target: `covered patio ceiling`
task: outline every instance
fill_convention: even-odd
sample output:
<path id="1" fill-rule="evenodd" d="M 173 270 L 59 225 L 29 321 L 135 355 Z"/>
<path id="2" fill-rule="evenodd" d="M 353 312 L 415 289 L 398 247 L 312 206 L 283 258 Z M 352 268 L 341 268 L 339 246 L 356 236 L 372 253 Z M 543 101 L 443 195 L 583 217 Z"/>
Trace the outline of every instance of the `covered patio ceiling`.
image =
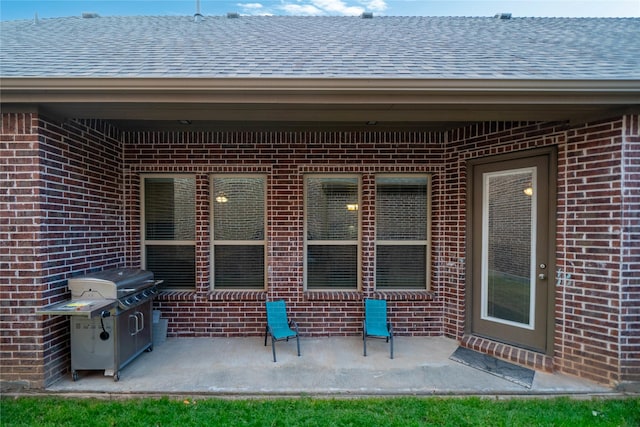
<path id="1" fill-rule="evenodd" d="M 108 120 L 120 129 L 141 131 L 250 130 L 284 129 L 291 130 L 446 130 L 467 123 L 487 121 L 560 121 L 579 122 L 640 111 L 640 80 L 579 80 L 375 79 L 191 78 L 3 78 L 1 92 L 5 111 L 38 111 L 57 120 L 65 120 L 77 118 Z"/>

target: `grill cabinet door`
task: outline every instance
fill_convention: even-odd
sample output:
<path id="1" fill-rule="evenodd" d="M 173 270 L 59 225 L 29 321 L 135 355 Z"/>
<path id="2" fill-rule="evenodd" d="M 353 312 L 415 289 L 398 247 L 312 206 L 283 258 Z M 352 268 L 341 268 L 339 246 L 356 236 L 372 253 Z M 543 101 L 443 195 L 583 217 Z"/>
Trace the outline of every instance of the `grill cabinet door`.
<path id="1" fill-rule="evenodd" d="M 127 364 L 130 359 L 132 359 L 136 352 L 136 338 L 137 330 L 135 314 L 137 309 L 131 309 L 123 312 L 118 316 L 118 331 L 119 335 L 117 343 L 118 347 L 117 355 L 118 353 L 118 370 L 123 366 Z"/>
<path id="2" fill-rule="evenodd" d="M 119 346 L 118 353 L 118 369 L 126 365 L 138 355 L 151 346 L 152 340 L 152 321 L 151 302 L 150 300 L 134 308 L 128 310 L 120 314 L 118 321 L 120 337 L 118 342 Z"/>
<path id="3" fill-rule="evenodd" d="M 140 350 L 144 350 L 150 347 L 152 340 L 152 301 L 148 301 L 138 307 L 139 317 L 141 317 L 140 324 L 142 329 L 138 333 L 136 336 L 136 347 Z"/>

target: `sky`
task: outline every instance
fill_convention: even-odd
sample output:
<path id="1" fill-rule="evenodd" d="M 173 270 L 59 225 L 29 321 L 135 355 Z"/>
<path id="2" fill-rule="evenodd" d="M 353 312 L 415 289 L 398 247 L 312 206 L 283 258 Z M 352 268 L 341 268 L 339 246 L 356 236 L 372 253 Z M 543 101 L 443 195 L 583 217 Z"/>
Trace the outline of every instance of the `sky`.
<path id="1" fill-rule="evenodd" d="M 357 16 L 366 11 L 378 16 L 493 16 L 497 13 L 512 13 L 513 17 L 640 17 L 640 0 L 243 0 L 72 0 L 68 1 L 50 0 L 0 0 L 0 20 L 34 19 L 36 15 L 40 18 L 79 16 L 84 12 L 96 13 L 101 16 L 141 15 L 154 16 L 192 16 L 197 10 L 198 5 L 202 15 L 216 16 L 225 15 L 229 12 L 235 12 L 241 15 L 282 15 Z"/>

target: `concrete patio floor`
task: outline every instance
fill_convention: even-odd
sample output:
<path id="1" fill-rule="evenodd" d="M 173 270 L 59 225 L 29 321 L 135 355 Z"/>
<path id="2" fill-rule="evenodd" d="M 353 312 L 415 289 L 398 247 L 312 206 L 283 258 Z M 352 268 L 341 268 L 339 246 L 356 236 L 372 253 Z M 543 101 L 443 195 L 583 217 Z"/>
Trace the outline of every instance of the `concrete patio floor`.
<path id="1" fill-rule="evenodd" d="M 389 359 L 389 345 L 382 340 L 368 340 L 368 357 L 362 355 L 362 339 L 357 337 L 301 338 L 301 357 L 297 357 L 295 341 L 276 343 L 277 363 L 273 363 L 270 342 L 265 348 L 263 337 L 243 338 L 170 338 L 154 347 L 153 352 L 145 352 L 120 371 L 120 380 L 116 382 L 101 371 L 80 371 L 79 381 L 73 382 L 70 374 L 48 388 L 46 392 L 76 394 L 207 395 L 283 396 L 308 395 L 316 396 L 331 395 L 363 396 L 368 395 L 588 395 L 617 394 L 614 390 L 594 383 L 565 375 L 536 372 L 531 389 L 448 359 L 457 347 L 456 341 L 442 337 L 396 337 L 394 359 Z"/>

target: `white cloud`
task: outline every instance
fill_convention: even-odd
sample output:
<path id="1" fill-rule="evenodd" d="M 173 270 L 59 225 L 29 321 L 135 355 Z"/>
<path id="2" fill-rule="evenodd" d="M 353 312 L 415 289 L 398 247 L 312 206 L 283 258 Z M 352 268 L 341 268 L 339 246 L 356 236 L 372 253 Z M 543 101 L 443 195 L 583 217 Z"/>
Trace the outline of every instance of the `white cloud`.
<path id="1" fill-rule="evenodd" d="M 361 7 L 355 6 L 350 6 L 346 5 L 344 1 L 340 0 L 312 0 L 312 3 L 317 7 L 331 14 L 336 13 L 344 15 L 360 15 L 365 10 Z"/>
<path id="2" fill-rule="evenodd" d="M 271 10 L 265 9 L 264 5 L 260 3 L 237 3 L 237 6 L 241 8 L 243 14 L 257 16 L 271 16 L 272 14 Z"/>
<path id="3" fill-rule="evenodd" d="M 237 5 L 243 9 L 254 10 L 262 9 L 263 7 L 263 5 L 259 3 L 238 3 Z"/>
<path id="4" fill-rule="evenodd" d="M 352 0 L 348 1 L 342 0 L 281 0 L 281 4 L 279 8 L 289 14 L 300 15 L 338 15 L 355 16 L 360 15 L 366 11 L 375 11 L 379 12 L 387 9 L 386 0 Z M 357 5 L 349 4 L 350 3 L 357 3 Z"/>
<path id="5" fill-rule="evenodd" d="M 295 15 L 321 15 L 322 11 L 314 6 L 312 5 L 284 4 L 280 7 L 288 13 Z"/>
<path id="6" fill-rule="evenodd" d="M 374 11 L 381 12 L 387 9 L 387 5 L 385 0 L 367 0 L 362 2 L 364 5 L 367 11 Z"/>

